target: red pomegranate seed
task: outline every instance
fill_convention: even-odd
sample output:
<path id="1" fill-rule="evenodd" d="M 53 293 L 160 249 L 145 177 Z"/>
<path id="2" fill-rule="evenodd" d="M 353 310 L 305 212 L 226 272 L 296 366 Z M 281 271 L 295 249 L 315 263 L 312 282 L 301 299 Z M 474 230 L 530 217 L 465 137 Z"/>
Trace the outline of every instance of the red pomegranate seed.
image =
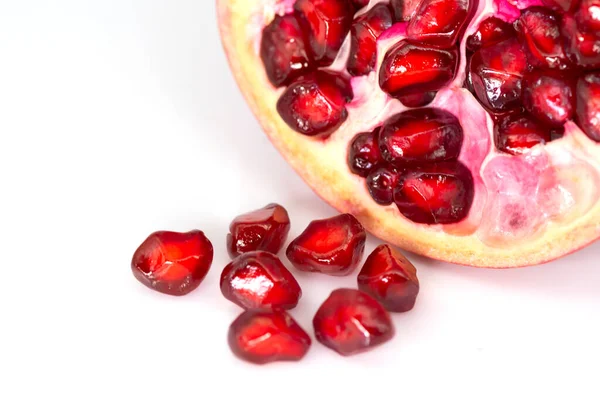
<path id="1" fill-rule="evenodd" d="M 386 54 L 379 73 L 379 83 L 382 90 L 394 97 L 399 97 L 407 95 L 421 94 L 424 92 L 437 91 L 452 81 L 455 75 L 459 58 L 457 49 L 440 49 L 408 41 L 402 40 L 390 49 Z"/>
<path id="2" fill-rule="evenodd" d="M 246 361 L 257 364 L 264 364 L 279 361 L 299 361 L 305 356 L 311 345 L 311 338 L 290 315 L 284 311 L 261 311 L 253 310 L 244 312 L 230 325 L 228 336 L 228 343 L 233 353 L 238 357 Z"/>
<path id="3" fill-rule="evenodd" d="M 422 0 L 416 10 L 407 27 L 407 37 L 413 40 L 445 47 L 449 47 L 455 45 L 459 35 L 468 17 L 470 6 L 470 0 Z"/>
<path id="4" fill-rule="evenodd" d="M 379 4 L 357 19 L 352 26 L 351 33 L 351 46 L 347 69 L 350 74 L 354 76 L 366 75 L 373 71 L 376 65 L 377 43 L 377 39 L 384 31 L 392 26 L 393 22 L 392 14 L 388 5 L 383 4 Z"/>
<path id="5" fill-rule="evenodd" d="M 437 92 L 423 92 L 425 93 L 420 93 L 401 96 L 398 97 L 398 99 L 401 103 L 407 107 L 412 107 L 414 108 L 423 107 L 431 103 L 435 98 Z"/>
<path id="6" fill-rule="evenodd" d="M 346 36 L 350 30 L 353 18 L 354 10 L 353 4 L 348 0 L 297 0 L 294 7 L 300 18 L 300 21 L 307 35 L 310 48 L 314 59 L 318 65 L 323 66 L 330 65 L 334 60 Z"/>
<path id="7" fill-rule="evenodd" d="M 318 71 L 297 79 L 284 91 L 277 104 L 277 110 L 286 124 L 299 133 L 309 136 L 320 136 L 325 137 L 337 129 L 346 119 L 348 114 L 345 105 L 352 100 L 352 89 L 348 82 L 340 75 L 330 72 Z"/>
<path id="8" fill-rule="evenodd" d="M 514 37 L 516 33 L 512 25 L 496 17 L 490 17 L 482 21 L 475 33 L 467 38 L 467 49 L 472 52 L 479 50 L 480 48 L 487 47 L 492 45 Z"/>
<path id="9" fill-rule="evenodd" d="M 600 142 L 600 73 L 591 73 L 579 78 L 577 85 L 577 117 L 579 124 L 588 137 L 597 142 Z"/>
<path id="10" fill-rule="evenodd" d="M 380 130 L 378 141 L 382 157 L 391 164 L 397 166 L 453 160 L 457 159 L 460 153 L 463 140 L 463 130 L 457 118 L 452 114 L 444 110 L 433 108 L 425 108 L 405 111 L 388 119 Z"/>
<path id="11" fill-rule="evenodd" d="M 300 286 L 294 277 L 276 255 L 262 251 L 244 253 L 228 264 L 222 272 L 220 282 L 221 290 L 225 298 L 245 309 L 290 309 L 296 306 L 302 294 Z"/>
<path id="12" fill-rule="evenodd" d="M 530 7 L 522 12 L 520 17 L 515 23 L 515 28 L 521 40 L 526 46 L 529 51 L 531 61 L 535 66 L 557 69 L 565 69 L 570 67 L 570 63 L 566 56 L 563 46 L 560 28 L 560 17 L 550 10 L 542 7 Z"/>
<path id="13" fill-rule="evenodd" d="M 381 160 L 381 156 L 376 139 L 379 131 L 379 127 L 373 132 L 369 132 L 358 134 L 351 143 L 350 148 L 348 161 L 350 169 L 354 174 L 364 177 L 366 177 L 370 172 Z"/>
<path id="14" fill-rule="evenodd" d="M 400 253 L 391 248 L 389 245 L 379 245 L 367 259 L 363 267 L 358 276 L 358 285 L 359 289 L 369 294 L 381 303 L 388 311 L 395 312 L 405 312 L 410 310 L 414 307 L 419 290 L 419 283 L 416 270 L 412 263 Z"/>
<path id="15" fill-rule="evenodd" d="M 581 4 L 575 15 L 576 20 L 579 27 L 583 30 L 590 33 L 595 33 L 596 37 L 600 36 L 600 0 L 582 0 Z"/>
<path id="16" fill-rule="evenodd" d="M 398 181 L 399 172 L 393 167 L 382 166 L 372 171 L 368 176 L 366 180 L 369 192 L 374 201 L 382 205 L 389 205 L 393 203 L 393 193 Z"/>
<path id="17" fill-rule="evenodd" d="M 332 218 L 312 221 L 302 234 L 289 244 L 287 251 L 287 256 L 294 266 L 302 271 L 317 272 L 335 276 L 343 276 L 352 273 L 358 265 L 362 257 L 366 240 L 366 234 L 365 230 L 358 220 L 350 214 L 343 214 Z"/>
<path id="18" fill-rule="evenodd" d="M 507 153 L 515 155 L 522 154 L 532 147 L 539 144 L 544 144 L 551 140 L 549 128 L 535 121 L 532 117 L 525 114 L 516 113 L 516 114 L 507 116 L 495 126 L 495 135 L 496 147 L 500 150 Z"/>
<path id="19" fill-rule="evenodd" d="M 528 63 L 524 50 L 516 39 L 511 39 L 483 48 L 473 54 L 469 66 L 469 77 L 470 85 L 481 103 L 487 108 L 495 113 L 505 111 L 520 106 L 522 78 L 528 67 Z"/>
<path id="20" fill-rule="evenodd" d="M 563 15 L 562 29 L 563 35 L 566 39 L 565 49 L 567 54 L 571 61 L 579 67 L 588 70 L 600 69 L 600 35 L 584 31 L 579 29 L 576 22 L 571 16 Z"/>
<path id="21" fill-rule="evenodd" d="M 425 165 L 418 169 L 404 172 L 399 178 L 399 182 L 394 193 L 394 201 L 400 212 L 407 218 L 413 222 L 427 224 L 447 224 L 456 223 L 466 218 L 471 208 L 474 196 L 474 185 L 471 172 L 459 162 L 448 162 L 429 165 Z"/>
<path id="22" fill-rule="evenodd" d="M 293 80 L 303 75 L 313 68 L 313 63 L 309 56 L 305 45 L 301 28 L 295 15 L 291 14 L 283 16 L 276 16 L 274 20 L 263 30 L 260 53 L 267 75 L 272 84 L 277 87 L 289 84 Z"/>
<path id="23" fill-rule="evenodd" d="M 525 76 L 523 82 L 523 103 L 526 109 L 535 117 L 542 122 L 554 126 L 561 126 L 573 117 L 575 107 L 574 100 L 574 84 L 562 76 L 551 71 L 536 71 Z"/>
<path id="24" fill-rule="evenodd" d="M 391 339 L 395 333 L 390 316 L 383 306 L 366 293 L 353 289 L 337 289 L 331 293 L 318 310 L 313 320 L 313 324 L 316 338 L 320 343 L 342 355 L 347 356 L 366 351 Z"/>
<path id="25" fill-rule="evenodd" d="M 202 231 L 194 230 L 186 233 L 159 231 L 152 234 L 144 241 L 134 253 L 131 265 L 134 276 L 144 285 L 161 293 L 178 296 L 186 295 L 198 287 L 209 271 L 213 258 L 213 247 Z"/>
<path id="26" fill-rule="evenodd" d="M 276 254 L 280 251 L 288 235 L 290 228 L 290 220 L 287 211 L 281 206 L 277 204 L 269 204 L 263 208 L 239 216 L 234 219 L 230 225 L 229 229 L 230 233 L 227 236 L 227 248 L 229 255 L 233 258 L 250 251 L 263 250 Z"/>
<path id="27" fill-rule="evenodd" d="M 571 12 L 575 10 L 580 0 L 543 0 L 543 3 L 547 6 L 555 10 L 565 12 Z"/>

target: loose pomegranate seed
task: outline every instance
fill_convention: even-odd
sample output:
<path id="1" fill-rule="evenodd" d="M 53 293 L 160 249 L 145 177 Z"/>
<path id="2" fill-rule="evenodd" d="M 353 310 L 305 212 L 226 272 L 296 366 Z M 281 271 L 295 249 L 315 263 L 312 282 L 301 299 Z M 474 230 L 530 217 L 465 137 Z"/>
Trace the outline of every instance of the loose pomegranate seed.
<path id="1" fill-rule="evenodd" d="M 527 59 L 524 50 L 516 39 L 510 39 L 491 46 L 483 48 L 473 54 L 469 66 L 469 82 L 478 99 L 485 107 L 494 112 L 506 111 L 520 105 L 522 78 L 528 67 Z"/>
<path id="2" fill-rule="evenodd" d="M 523 103 L 525 107 L 531 114 L 542 122 L 554 126 L 561 126 L 573 117 L 575 107 L 574 100 L 574 84 L 562 76 L 551 71 L 536 71 L 525 76 L 523 82 Z"/>
<path id="3" fill-rule="evenodd" d="M 277 204 L 269 204 L 263 208 L 239 216 L 234 219 L 230 225 L 229 229 L 230 233 L 227 236 L 227 248 L 229 255 L 233 258 L 250 251 L 263 250 L 276 254 L 280 251 L 288 235 L 290 228 L 290 220 L 287 211 L 281 206 Z"/>
<path id="4" fill-rule="evenodd" d="M 578 25 L 582 30 L 591 33 L 595 33 L 596 37 L 600 36 L 600 0 L 582 0 L 581 4 L 575 15 L 576 20 Z"/>
<path id="5" fill-rule="evenodd" d="M 381 160 L 381 156 L 376 139 L 379 131 L 379 127 L 373 132 L 362 133 L 356 136 L 351 143 L 350 148 L 348 161 L 350 169 L 353 173 L 363 177 L 366 177 L 370 172 Z"/>
<path id="6" fill-rule="evenodd" d="M 546 8 L 540 7 L 530 7 L 522 12 L 520 17 L 515 23 L 515 28 L 521 40 L 526 46 L 529 51 L 531 61 L 535 66 L 559 69 L 565 69 L 570 67 L 570 63 L 566 56 L 563 46 L 560 28 L 560 18 L 552 11 Z"/>
<path id="7" fill-rule="evenodd" d="M 458 36 L 466 21 L 469 13 L 470 4 L 469 0 L 422 0 L 416 10 L 407 27 L 407 38 L 444 47 L 449 47 L 456 44 Z"/>
<path id="8" fill-rule="evenodd" d="M 479 50 L 480 48 L 487 47 L 492 45 L 514 37 L 516 33 L 512 25 L 496 17 L 490 17 L 480 23 L 476 32 L 467 39 L 467 49 L 472 52 Z"/>
<path id="9" fill-rule="evenodd" d="M 313 324 L 316 338 L 320 343 L 342 355 L 347 356 L 366 351 L 391 339 L 395 333 L 390 316 L 383 306 L 366 293 L 353 289 L 337 289 L 331 293 L 318 310 L 313 320 Z"/>
<path id="10" fill-rule="evenodd" d="M 300 286 L 294 277 L 281 262 L 276 255 L 262 251 L 244 253 L 228 264 L 222 272 L 220 282 L 221 290 L 225 298 L 245 309 L 290 309 L 296 306 L 302 294 Z"/>
<path id="11" fill-rule="evenodd" d="M 471 172 L 459 162 L 449 162 L 430 165 L 425 165 L 416 170 L 404 172 L 399 178 L 399 182 L 394 193 L 394 201 L 401 213 L 413 222 L 427 224 L 449 224 L 459 222 L 468 216 L 474 197 L 474 185 Z"/>
<path id="12" fill-rule="evenodd" d="M 379 83 L 382 90 L 394 97 L 399 97 L 407 95 L 421 94 L 424 92 L 437 91 L 452 81 L 455 75 L 459 58 L 457 49 L 440 49 L 423 45 L 406 40 L 402 40 L 390 49 L 385 56 L 379 75 Z"/>
<path id="13" fill-rule="evenodd" d="M 228 336 L 229 345 L 233 353 L 238 357 L 246 361 L 257 364 L 264 364 L 279 361 L 299 361 L 305 356 L 311 345 L 311 338 L 290 315 L 284 311 L 259 311 L 253 310 L 244 312 L 230 325 Z"/>
<path id="14" fill-rule="evenodd" d="M 600 142 L 600 73 L 591 73 L 579 78 L 577 85 L 577 117 L 579 124 L 588 137 L 597 142 Z"/>
<path id="15" fill-rule="evenodd" d="M 310 48 L 314 59 L 317 64 L 321 66 L 326 66 L 331 64 L 334 60 L 343 42 L 351 27 L 354 11 L 354 6 L 349 0 L 297 0 L 294 7 L 300 18 L 300 21 L 307 35 Z"/>
<path id="16" fill-rule="evenodd" d="M 539 123 L 529 115 L 516 113 L 503 119 L 500 123 L 495 125 L 495 135 L 496 147 L 500 150 L 507 153 L 515 155 L 522 154 L 530 148 L 540 144 L 545 144 L 551 140 L 549 128 Z"/>
<path id="17" fill-rule="evenodd" d="M 579 67 L 588 70 L 592 70 L 600 68 L 600 37 L 593 33 L 583 31 L 579 29 L 576 22 L 572 17 L 565 14 L 562 25 L 563 35 L 566 39 L 565 49 L 567 54 L 571 61 Z"/>
<path id="18" fill-rule="evenodd" d="M 457 159 L 460 153 L 463 140 L 463 130 L 457 118 L 452 114 L 444 110 L 432 108 L 423 108 L 406 111 L 389 118 L 380 130 L 378 141 L 382 157 L 388 162 L 398 167 L 410 164 L 416 164 L 453 160 Z"/>
<path id="19" fill-rule="evenodd" d="M 277 104 L 277 110 L 286 124 L 296 131 L 305 135 L 326 137 L 338 128 L 346 119 L 348 114 L 345 105 L 352 100 L 352 89 L 348 82 L 340 75 L 330 72 L 318 71 L 297 79 L 282 94 Z"/>
<path id="20" fill-rule="evenodd" d="M 159 231 L 152 234 L 144 241 L 134 253 L 131 265 L 134 276 L 142 283 L 148 287 L 162 293 L 178 296 L 186 295 L 198 287 L 209 271 L 213 258 L 213 248 L 211 243 L 199 229 L 184 233 L 165 231 Z"/>
<path id="21" fill-rule="evenodd" d="M 289 84 L 293 80 L 303 75 L 313 68 L 313 63 L 307 51 L 300 26 L 296 17 L 294 14 L 282 16 L 276 16 L 272 22 L 263 30 L 260 53 L 267 75 L 272 84 L 277 87 Z"/>
<path id="22" fill-rule="evenodd" d="M 412 263 L 400 253 L 391 248 L 389 245 L 380 245 L 369 256 L 358 276 L 358 285 L 359 289 L 371 295 L 383 305 L 388 311 L 395 312 L 405 312 L 410 310 L 414 307 L 419 290 L 419 283 L 416 270 Z"/>
<path id="23" fill-rule="evenodd" d="M 366 181 L 367 183 L 367 187 L 372 197 L 378 204 L 385 205 L 389 205 L 393 203 L 393 193 L 398 181 L 399 172 L 395 168 L 383 166 L 372 171 L 368 176 Z"/>
<path id="24" fill-rule="evenodd" d="M 302 234 L 292 241 L 287 249 L 287 256 L 294 266 L 300 270 L 312 272 L 318 272 L 335 276 L 343 276 L 352 273 L 359 263 L 362 257 L 366 240 L 366 234 L 365 230 L 358 220 L 350 214 L 343 214 L 332 218 L 312 221 Z"/>
<path id="25" fill-rule="evenodd" d="M 401 103 L 407 107 L 412 107 L 414 108 L 423 107 L 431 103 L 435 98 L 437 92 L 426 92 L 422 93 L 400 96 L 398 98 Z"/>
<path id="26" fill-rule="evenodd" d="M 347 69 L 350 74 L 354 76 L 366 75 L 373 71 L 376 65 L 377 43 L 377 39 L 384 31 L 392 26 L 393 22 L 392 14 L 389 7 L 384 4 L 378 4 L 362 16 L 357 19 L 352 26 L 351 33 L 351 46 Z"/>
<path id="27" fill-rule="evenodd" d="M 547 6 L 555 10 L 565 12 L 570 12 L 574 11 L 579 3 L 579 0 L 543 0 L 543 3 Z"/>

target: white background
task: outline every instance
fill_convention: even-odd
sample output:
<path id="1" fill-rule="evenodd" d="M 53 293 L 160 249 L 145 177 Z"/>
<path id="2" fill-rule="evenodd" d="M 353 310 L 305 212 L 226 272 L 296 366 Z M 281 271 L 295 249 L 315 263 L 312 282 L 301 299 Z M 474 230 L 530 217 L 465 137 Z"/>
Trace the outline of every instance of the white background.
<path id="1" fill-rule="evenodd" d="M 600 243 L 546 266 L 504 271 L 482 270 L 448 265 L 409 255 L 418 268 L 422 290 L 414 311 L 393 317 L 398 331 L 394 341 L 369 353 L 350 358 L 342 358 L 315 342 L 303 362 L 256 367 L 234 359 L 226 344 L 227 327 L 241 310 L 223 299 L 218 288 L 219 273 L 228 261 L 224 245 L 227 226 L 235 215 L 276 201 L 287 207 L 292 217 L 292 238 L 311 220 L 336 214 L 312 193 L 268 142 L 238 92 L 221 50 L 213 0 L 88 0 L 18 1 L 0 0 L 0 32 L 0 395 L 0 399 L 216 399 L 231 395 L 235 398 L 358 398 L 439 399 L 451 397 L 481 399 L 599 399 L 600 360 Z M 216 256 L 210 273 L 199 289 L 183 299 L 153 293 L 133 279 L 129 265 L 132 252 L 150 232 L 161 229 L 186 230 L 202 228 L 215 245 Z M 355 286 L 355 277 L 338 278 L 296 273 L 305 293 L 293 316 L 311 333 L 311 318 L 321 301 L 337 286 Z M 370 238 L 368 252 L 378 243 Z"/>

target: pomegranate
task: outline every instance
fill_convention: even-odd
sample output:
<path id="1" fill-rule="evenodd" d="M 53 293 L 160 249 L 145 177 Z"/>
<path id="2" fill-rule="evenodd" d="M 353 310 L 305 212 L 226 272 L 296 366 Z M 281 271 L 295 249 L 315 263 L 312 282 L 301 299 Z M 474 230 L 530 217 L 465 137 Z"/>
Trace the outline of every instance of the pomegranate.
<path id="1" fill-rule="evenodd" d="M 171 295 L 180 296 L 185 295 L 197 288 L 207 275 L 213 260 L 213 247 L 202 231 L 194 230 L 186 233 L 166 231 L 153 232 L 138 248 L 133 255 L 131 265 L 134 276 L 146 286 L 159 292 Z"/>
<path id="2" fill-rule="evenodd" d="M 316 192 L 342 213 L 351 214 L 369 231 L 389 243 L 432 258 L 481 267 L 508 268 L 547 262 L 583 247 L 600 237 L 600 143 L 599 112 L 600 36 L 598 28 L 598 0 L 371 0 L 217 0 L 222 40 L 238 85 L 268 136 L 293 167 Z M 291 258 L 300 268 L 324 271 L 315 261 L 322 249 L 298 247 L 305 253 L 292 251 Z M 325 272 L 346 273 L 345 266 Z"/>

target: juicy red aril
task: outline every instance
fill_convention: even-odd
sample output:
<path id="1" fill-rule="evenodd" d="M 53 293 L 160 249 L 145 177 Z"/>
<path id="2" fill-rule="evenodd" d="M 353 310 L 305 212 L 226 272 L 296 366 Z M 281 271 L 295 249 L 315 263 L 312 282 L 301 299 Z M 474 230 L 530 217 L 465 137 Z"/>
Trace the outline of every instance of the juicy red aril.
<path id="1" fill-rule="evenodd" d="M 471 172 L 459 162 L 449 162 L 423 166 L 418 169 L 405 172 L 399 177 L 399 181 L 394 193 L 394 201 L 400 212 L 407 218 L 416 223 L 431 224 L 449 224 L 461 221 L 468 215 L 474 198 L 474 185 Z"/>
<path id="2" fill-rule="evenodd" d="M 366 75 L 374 70 L 376 62 L 377 46 L 377 40 L 381 33 L 392 26 L 393 22 L 392 14 L 389 7 L 384 4 L 378 4 L 366 13 L 358 18 L 352 26 L 351 33 L 351 43 L 350 54 L 347 67 L 348 72 L 354 76 Z"/>
<path id="3" fill-rule="evenodd" d="M 311 343 L 310 337 L 290 315 L 284 311 L 244 311 L 231 325 L 228 334 L 228 343 L 233 353 L 243 360 L 257 364 L 264 364 L 279 361 L 300 361 L 309 350 Z"/>
<path id="4" fill-rule="evenodd" d="M 410 310 L 414 307 L 419 290 L 419 283 L 416 270 L 412 263 L 401 254 L 393 249 L 388 245 L 379 245 L 367 259 L 363 267 L 358 276 L 358 285 L 359 289 L 371 295 L 383 305 L 388 311 L 395 312 L 405 312 Z"/>
<path id="5" fill-rule="evenodd" d="M 542 125 L 530 116 L 525 114 L 514 114 L 505 118 L 495 126 L 495 137 L 496 147 L 500 150 L 507 153 L 515 155 L 522 154 L 530 148 L 539 144 L 544 144 L 551 140 L 550 130 L 547 126 Z"/>
<path id="6" fill-rule="evenodd" d="M 312 55 L 316 63 L 321 66 L 326 66 L 331 64 L 334 60 L 343 42 L 351 27 L 354 11 L 354 5 L 348 0 L 297 0 L 294 7 L 299 16 L 301 24 L 308 36 L 308 41 Z"/>
<path id="7" fill-rule="evenodd" d="M 286 253 L 288 258 L 297 269 L 305 271 L 318 272 L 335 276 L 342 276 L 350 274 L 358 265 L 363 254 L 366 238 L 365 230 L 358 220 L 350 214 L 343 214 L 332 218 L 312 221 L 301 235 L 291 242 Z"/>
<path id="8" fill-rule="evenodd" d="M 282 94 L 277 104 L 277 109 L 281 117 L 288 126 L 299 133 L 309 136 L 327 136 L 340 126 L 347 118 L 346 104 L 352 100 L 352 89 L 348 82 L 340 75 L 330 72 L 316 71 L 293 82 Z"/>
<path id="9" fill-rule="evenodd" d="M 260 53 L 267 75 L 271 83 L 277 87 L 289 84 L 293 80 L 303 75 L 311 69 L 313 63 L 308 54 L 301 29 L 295 14 L 290 14 L 283 16 L 276 16 L 272 22 L 263 30 Z"/>
<path id="10" fill-rule="evenodd" d="M 459 58 L 457 49 L 438 49 L 406 40 L 402 40 L 390 49 L 386 54 L 379 73 L 379 83 L 382 90 L 394 97 L 400 97 L 406 95 L 422 94 L 424 92 L 437 91 L 451 82 L 455 75 Z"/>
<path id="11" fill-rule="evenodd" d="M 302 294 L 301 289 L 297 281 L 276 255 L 262 251 L 244 253 L 228 264 L 222 272 L 220 280 L 221 291 L 225 298 L 245 309 L 290 309 L 296 306 Z"/>
<path id="12" fill-rule="evenodd" d="M 362 133 L 356 136 L 351 143 L 349 153 L 349 157 L 348 161 L 350 169 L 353 173 L 363 177 L 366 177 L 375 166 L 377 164 L 381 161 L 381 156 L 378 144 L 376 139 L 379 129 L 377 129 L 373 132 Z"/>
<path id="13" fill-rule="evenodd" d="M 230 233 L 227 236 L 227 248 L 229 255 L 233 258 L 238 256 L 243 253 L 259 250 L 267 251 L 275 254 L 281 249 L 288 235 L 290 228 L 290 220 L 287 211 L 281 206 L 277 204 L 269 204 L 263 208 L 239 216 L 234 219 L 230 225 L 229 229 Z"/>
<path id="14" fill-rule="evenodd" d="M 394 189 L 398 181 L 399 172 L 392 167 L 383 166 L 372 171 L 368 176 L 366 180 L 368 189 L 371 196 L 378 204 L 385 205 L 389 205 L 393 203 L 393 195 Z"/>
<path id="15" fill-rule="evenodd" d="M 536 71 L 525 76 L 523 83 L 523 105 L 532 115 L 541 121 L 549 125 L 556 126 L 561 126 L 573 117 L 575 107 L 574 100 L 574 88 L 572 82 L 561 76 L 550 71 L 544 72 Z"/>
<path id="16" fill-rule="evenodd" d="M 382 157 L 388 162 L 396 166 L 402 166 L 407 164 L 436 162 L 458 159 L 463 141 L 463 131 L 458 119 L 452 114 L 444 110 L 432 108 L 423 108 L 406 111 L 389 118 L 380 130 L 378 141 Z"/>
<path id="17" fill-rule="evenodd" d="M 600 0 L 582 0 L 581 4 L 575 15 L 578 25 L 582 30 L 592 33 L 596 33 L 596 36 L 600 36 Z"/>
<path id="18" fill-rule="evenodd" d="M 131 265 L 134 276 L 142 283 L 148 287 L 162 293 L 179 296 L 188 294 L 199 286 L 209 271 L 213 258 L 213 248 L 211 243 L 201 231 L 195 230 L 186 233 L 159 231 L 152 234 L 141 244 L 134 254 Z"/>
<path id="19" fill-rule="evenodd" d="M 490 17 L 481 22 L 475 33 L 468 38 L 466 46 L 469 51 L 474 52 L 483 47 L 486 47 L 514 37 L 516 34 L 512 25 L 496 17 Z"/>
<path id="20" fill-rule="evenodd" d="M 416 10 L 407 27 L 407 37 L 414 40 L 445 47 L 453 46 L 456 42 L 459 34 L 468 17 L 470 5 L 468 0 L 422 0 Z"/>
<path id="21" fill-rule="evenodd" d="M 416 108 L 419 107 L 423 107 L 431 103 L 435 98 L 437 92 L 425 92 L 421 93 L 399 96 L 398 98 L 402 104 L 408 107 L 412 107 Z"/>
<path id="22" fill-rule="evenodd" d="M 543 3 L 547 6 L 557 11 L 570 12 L 574 11 L 579 3 L 579 0 L 543 0 Z"/>
<path id="23" fill-rule="evenodd" d="M 478 99 L 485 107 L 494 112 L 506 111 L 520 105 L 522 78 L 528 67 L 527 59 L 524 50 L 516 39 L 511 39 L 483 48 L 473 54 L 469 66 L 469 78 L 470 84 Z"/>
<path id="24" fill-rule="evenodd" d="M 316 338 L 320 343 L 342 355 L 347 356 L 366 351 L 391 339 L 395 333 L 390 316 L 383 306 L 366 293 L 353 289 L 337 289 L 330 295 L 320 307 L 314 317 L 313 322 Z"/>
<path id="25" fill-rule="evenodd" d="M 531 56 L 531 60 L 536 66 L 559 69 L 564 69 L 569 67 L 569 62 L 564 52 L 560 28 L 560 18 L 555 13 L 548 9 L 541 7 L 530 7 L 522 12 L 520 17 L 514 24 L 520 39 L 526 46 Z"/>
<path id="26" fill-rule="evenodd" d="M 577 85 L 577 119 L 583 131 L 594 141 L 600 142 L 600 73 L 591 73 L 579 78 Z"/>
<path id="27" fill-rule="evenodd" d="M 600 37 L 593 33 L 587 32 L 582 30 L 578 27 L 576 21 L 571 17 L 566 14 L 563 18 L 562 30 L 563 28 L 563 35 L 566 39 L 565 49 L 570 60 L 579 67 L 587 70 L 591 70 L 600 68 Z"/>

